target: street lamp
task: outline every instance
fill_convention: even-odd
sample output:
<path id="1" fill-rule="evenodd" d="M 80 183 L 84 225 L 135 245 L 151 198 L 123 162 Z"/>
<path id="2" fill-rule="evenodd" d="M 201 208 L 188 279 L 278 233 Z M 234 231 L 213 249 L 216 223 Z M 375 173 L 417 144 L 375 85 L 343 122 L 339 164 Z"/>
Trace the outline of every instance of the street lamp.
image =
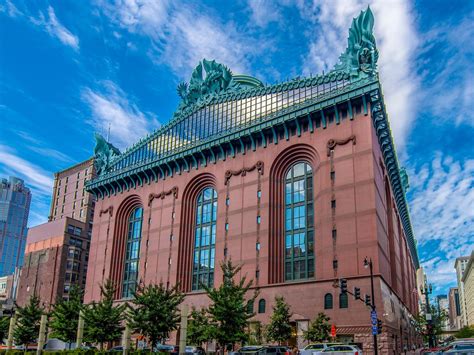
<path id="1" fill-rule="evenodd" d="M 374 290 L 373 266 L 372 260 L 373 259 L 365 257 L 364 262 L 364 266 L 367 270 L 368 267 L 370 271 L 371 289 L 371 304 L 370 306 L 372 310 L 371 314 L 372 318 L 372 328 L 375 328 L 373 323 L 374 323 L 373 319 L 377 320 L 376 311 L 375 301 Z M 378 355 L 377 333 L 377 332 L 376 333 L 373 329 L 372 331 L 373 335 L 374 353 L 376 355 Z"/>
<path id="2" fill-rule="evenodd" d="M 425 314 L 427 322 L 427 328 L 429 347 L 432 348 L 435 346 L 434 338 L 433 335 L 432 316 L 430 312 L 430 309 L 429 296 L 432 292 L 432 284 L 428 284 L 425 276 L 424 285 L 421 286 L 421 293 L 426 296 L 425 297 L 426 302 L 425 309 L 426 307 Z"/>

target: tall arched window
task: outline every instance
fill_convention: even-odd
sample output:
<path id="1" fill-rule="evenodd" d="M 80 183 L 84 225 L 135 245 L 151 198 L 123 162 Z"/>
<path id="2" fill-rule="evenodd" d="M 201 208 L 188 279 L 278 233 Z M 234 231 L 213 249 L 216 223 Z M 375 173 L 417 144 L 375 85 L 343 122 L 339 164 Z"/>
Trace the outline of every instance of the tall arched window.
<path id="1" fill-rule="evenodd" d="M 348 297 L 347 293 L 344 293 L 339 295 L 339 308 L 348 308 Z"/>
<path id="2" fill-rule="evenodd" d="M 138 275 L 138 269 L 140 248 L 143 213 L 143 207 L 136 207 L 131 213 L 129 219 L 126 246 L 126 252 L 125 257 L 123 278 L 122 287 L 122 298 L 131 298 L 136 287 Z"/>
<path id="3" fill-rule="evenodd" d="M 286 174 L 285 185 L 285 277 L 287 281 L 314 277 L 314 222 L 312 169 L 310 165 L 304 162 L 300 162 L 293 165 Z"/>
<path id="4" fill-rule="evenodd" d="M 215 240 L 216 232 L 217 208 L 217 193 L 214 189 L 209 187 L 204 189 L 198 196 L 197 201 L 196 214 L 195 233 L 194 256 L 192 286 L 192 290 L 201 290 L 203 285 L 212 286 L 214 279 Z"/>

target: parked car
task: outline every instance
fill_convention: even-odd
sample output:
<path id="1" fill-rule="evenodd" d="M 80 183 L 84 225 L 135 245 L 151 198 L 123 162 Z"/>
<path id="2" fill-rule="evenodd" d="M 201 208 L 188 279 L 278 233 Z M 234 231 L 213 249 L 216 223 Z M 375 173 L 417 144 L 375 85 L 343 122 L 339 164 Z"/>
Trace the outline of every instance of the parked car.
<path id="1" fill-rule="evenodd" d="M 204 355 L 206 354 L 205 350 L 201 347 L 195 346 L 186 346 L 185 351 L 186 354 L 195 355 Z"/>
<path id="2" fill-rule="evenodd" d="M 334 345 L 327 348 L 322 351 L 322 354 L 330 353 L 337 354 L 347 354 L 358 355 L 362 355 L 362 351 L 357 346 L 353 345 Z"/>
<path id="3" fill-rule="evenodd" d="M 166 352 L 179 354 L 179 346 L 175 345 L 163 344 L 159 344 L 155 346 L 155 352 Z"/>
<path id="4" fill-rule="evenodd" d="M 275 346 L 269 345 L 267 346 L 245 346 L 239 349 L 236 353 L 241 355 L 244 354 L 250 354 L 263 355 L 267 354 L 282 355 L 289 355 L 290 351 L 289 347 L 283 346 Z"/>
<path id="5" fill-rule="evenodd" d="M 461 341 L 463 342 L 455 342 L 451 345 L 451 349 L 443 353 L 444 354 L 468 355 L 470 355 L 474 354 L 474 342 L 465 342 Z"/>
<path id="6" fill-rule="evenodd" d="M 123 346 L 115 346 L 111 348 L 107 351 L 110 352 L 123 352 Z"/>
<path id="7" fill-rule="evenodd" d="M 312 344 L 308 344 L 305 348 L 300 350 L 300 355 L 320 355 L 324 349 L 334 345 L 344 345 L 341 343 L 316 343 Z"/>

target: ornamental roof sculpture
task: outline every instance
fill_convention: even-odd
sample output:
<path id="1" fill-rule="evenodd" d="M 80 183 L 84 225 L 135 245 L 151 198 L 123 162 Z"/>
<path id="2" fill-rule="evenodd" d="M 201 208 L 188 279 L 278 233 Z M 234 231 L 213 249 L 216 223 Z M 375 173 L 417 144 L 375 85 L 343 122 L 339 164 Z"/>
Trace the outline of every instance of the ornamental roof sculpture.
<path id="1" fill-rule="evenodd" d="M 120 155 L 120 151 L 114 146 L 110 143 L 106 141 L 104 137 L 98 133 L 95 133 L 96 145 L 94 149 L 94 164 L 97 175 L 100 175 L 104 173 L 108 170 L 113 159 Z"/>
<path id="2" fill-rule="evenodd" d="M 376 74 L 378 55 L 378 50 L 373 32 L 374 22 L 374 16 L 369 6 L 366 11 L 361 11 L 358 17 L 353 19 L 351 27 L 349 31 L 348 45 L 344 53 L 339 58 L 339 63 L 335 66 L 334 70 L 340 70 L 350 74 L 353 77 L 368 76 Z"/>

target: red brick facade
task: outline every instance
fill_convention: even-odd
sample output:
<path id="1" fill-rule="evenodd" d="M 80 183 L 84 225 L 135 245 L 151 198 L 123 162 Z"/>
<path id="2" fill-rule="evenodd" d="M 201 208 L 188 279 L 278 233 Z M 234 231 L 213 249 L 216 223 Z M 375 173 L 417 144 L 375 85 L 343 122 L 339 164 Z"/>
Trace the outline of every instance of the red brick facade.
<path id="1" fill-rule="evenodd" d="M 214 284 L 218 285 L 223 278 L 218 263 L 224 259 L 224 253 L 235 262 L 243 265 L 241 273 L 254 280 L 260 291 L 255 308 L 257 313 L 259 299 L 266 300 L 265 313 L 258 313 L 254 319 L 268 324 L 275 296 L 283 295 L 291 306 L 299 337 L 309 321 L 322 311 L 329 315 L 339 335 L 364 344 L 365 353 L 372 345 L 369 310 L 363 303 L 349 298 L 349 308 L 339 309 L 339 290 L 333 287 L 334 279 L 347 278 L 349 290 L 360 286 L 362 295 L 370 293 L 369 271 L 363 267 L 365 256 L 372 258 L 374 265 L 377 310 L 384 326 L 381 342 L 382 353 L 401 353 L 404 346 L 410 346 L 416 341 L 409 317 L 417 312 L 415 269 L 395 204 L 370 114 L 364 115 L 359 106 L 355 120 L 345 119 L 324 129 L 302 130 L 301 135 L 291 134 L 289 138 L 236 155 L 198 168 L 100 199 L 96 203 L 92 241 L 86 287 L 85 302 L 100 299 L 100 283 L 109 278 L 121 285 L 128 216 L 134 207 L 142 206 L 144 211 L 140 252 L 139 278 L 146 283 L 179 283 L 187 295 L 185 303 L 199 307 L 207 305 L 207 296 L 202 292 L 191 292 L 196 197 L 203 188 L 212 186 L 218 194 Z M 302 281 L 284 282 L 284 176 L 290 165 L 301 161 L 311 164 L 313 174 L 315 278 Z M 324 309 L 324 298 L 327 293 L 333 294 L 333 309 Z"/>

